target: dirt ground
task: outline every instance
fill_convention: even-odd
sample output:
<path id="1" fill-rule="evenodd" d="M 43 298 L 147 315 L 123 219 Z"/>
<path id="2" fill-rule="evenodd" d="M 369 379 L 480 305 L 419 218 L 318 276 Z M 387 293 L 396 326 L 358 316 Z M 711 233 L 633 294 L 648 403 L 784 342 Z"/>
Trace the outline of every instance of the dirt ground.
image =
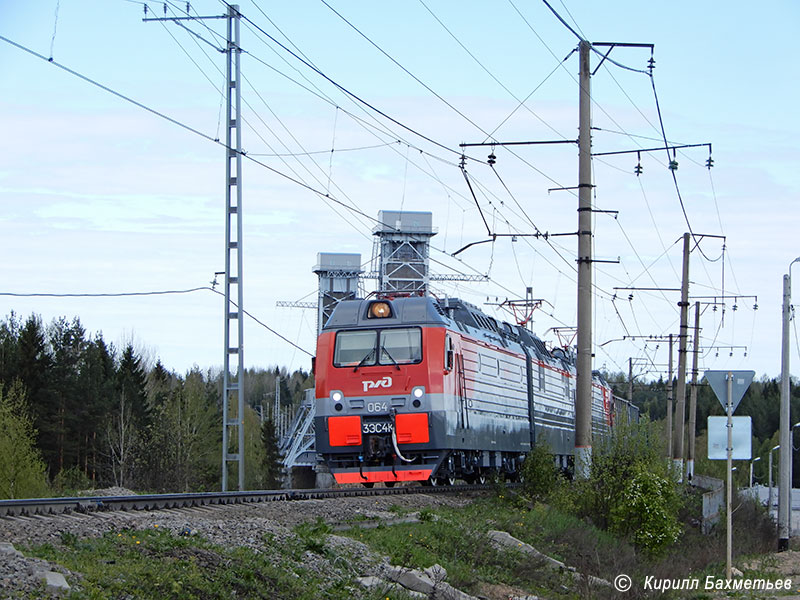
<path id="1" fill-rule="evenodd" d="M 743 564 L 746 569 L 752 569 L 764 574 L 774 575 L 774 579 L 792 578 L 792 592 L 777 592 L 772 595 L 768 594 L 760 595 L 756 594 L 751 597 L 762 598 L 779 598 L 783 600 L 800 600 L 800 550 L 790 550 L 783 552 L 777 552 L 755 561 L 751 561 Z M 718 597 L 726 597 L 724 594 Z"/>

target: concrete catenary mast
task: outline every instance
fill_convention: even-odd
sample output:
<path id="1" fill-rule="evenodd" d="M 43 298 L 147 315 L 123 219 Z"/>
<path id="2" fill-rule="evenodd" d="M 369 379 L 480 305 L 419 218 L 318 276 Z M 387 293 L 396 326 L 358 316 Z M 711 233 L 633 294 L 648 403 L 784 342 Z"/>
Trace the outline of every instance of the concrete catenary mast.
<path id="1" fill-rule="evenodd" d="M 591 404 L 592 396 L 592 209 L 591 205 L 592 185 L 591 160 L 591 102 L 590 79 L 590 43 L 582 39 L 579 45 L 580 76 L 579 121 L 579 160 L 578 255 L 578 286 L 576 388 L 575 415 L 575 474 L 580 478 L 588 478 L 592 454 Z"/>

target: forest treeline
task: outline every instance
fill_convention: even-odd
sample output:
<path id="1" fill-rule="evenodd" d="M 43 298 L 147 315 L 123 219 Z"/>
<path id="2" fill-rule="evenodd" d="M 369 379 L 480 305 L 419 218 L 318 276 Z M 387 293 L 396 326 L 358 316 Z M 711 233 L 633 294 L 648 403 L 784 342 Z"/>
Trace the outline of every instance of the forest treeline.
<path id="1" fill-rule="evenodd" d="M 221 488 L 222 372 L 195 368 L 181 375 L 157 361 L 152 365 L 131 342 L 118 349 L 99 333 L 89 335 L 78 318 L 58 318 L 45 325 L 37 314 L 23 320 L 13 313 L 0 322 L 0 498 L 41 496 L 62 491 L 113 486 L 153 492 L 171 492 L 217 490 Z M 245 484 L 249 490 L 275 486 L 274 427 L 270 421 L 278 377 L 282 409 L 287 412 L 300 403 L 304 390 L 313 386 L 313 375 L 302 370 L 291 373 L 275 366 L 267 369 L 248 369 L 245 374 Z M 263 427 L 262 410 L 267 418 Z"/>

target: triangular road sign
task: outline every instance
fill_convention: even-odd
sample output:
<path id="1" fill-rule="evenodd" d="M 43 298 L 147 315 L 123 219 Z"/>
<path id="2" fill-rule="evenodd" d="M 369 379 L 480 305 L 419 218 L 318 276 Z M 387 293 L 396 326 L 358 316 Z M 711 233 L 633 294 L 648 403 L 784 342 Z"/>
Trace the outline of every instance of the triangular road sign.
<path id="1" fill-rule="evenodd" d="M 728 375 L 731 374 L 732 378 L 731 394 L 732 412 L 735 411 L 743 396 L 753 380 L 755 373 L 754 371 L 738 371 L 716 370 L 707 370 L 704 375 L 721 404 L 723 409 L 727 410 L 728 380 Z"/>

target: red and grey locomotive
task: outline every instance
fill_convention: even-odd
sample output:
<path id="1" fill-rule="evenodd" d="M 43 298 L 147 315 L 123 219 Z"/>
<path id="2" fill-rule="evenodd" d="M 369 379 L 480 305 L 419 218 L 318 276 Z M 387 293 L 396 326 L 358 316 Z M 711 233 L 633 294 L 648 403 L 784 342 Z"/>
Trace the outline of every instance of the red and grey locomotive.
<path id="1" fill-rule="evenodd" d="M 376 482 L 420 481 L 434 484 L 451 483 L 457 478 L 480 482 L 493 472 L 514 479 L 528 450 L 539 441 L 546 442 L 562 467 L 567 468 L 574 450 L 575 366 L 568 350 L 549 351 L 540 339 L 524 328 L 495 320 L 470 304 L 457 299 L 440 300 L 430 297 L 400 297 L 343 301 L 336 307 L 318 339 L 316 362 L 316 451 L 326 462 L 337 483 L 361 483 L 370 487 Z M 594 435 L 603 435 L 612 426 L 615 410 L 611 388 L 597 373 L 593 378 L 592 418 Z"/>

